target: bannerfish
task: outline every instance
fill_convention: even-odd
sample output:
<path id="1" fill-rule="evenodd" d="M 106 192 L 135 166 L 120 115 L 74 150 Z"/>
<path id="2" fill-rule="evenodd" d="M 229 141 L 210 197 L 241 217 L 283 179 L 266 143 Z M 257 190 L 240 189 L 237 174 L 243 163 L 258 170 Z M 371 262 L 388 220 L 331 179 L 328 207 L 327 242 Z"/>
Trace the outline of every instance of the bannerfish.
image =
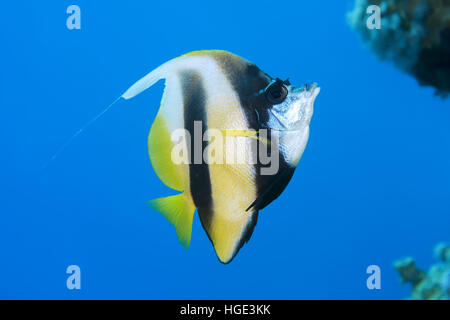
<path id="1" fill-rule="evenodd" d="M 316 84 L 299 87 L 292 86 L 289 81 L 273 78 L 259 69 L 256 65 L 232 53 L 216 50 L 205 50 L 192 52 L 166 62 L 139 80 L 121 96 L 126 100 L 139 94 L 160 80 L 165 79 L 165 87 L 160 107 L 148 135 L 148 150 L 152 166 L 160 180 L 169 187 L 181 193 L 149 201 L 149 205 L 163 215 L 175 228 L 180 243 L 185 247 L 189 248 L 194 213 L 196 209 L 203 227 L 212 243 L 218 258 L 223 263 L 229 263 L 251 236 L 257 221 L 259 211 L 276 199 L 287 186 L 302 155 L 308 140 L 314 101 L 320 90 Z M 270 165 L 259 160 L 258 153 L 264 146 L 278 164 L 274 172 L 264 172 Z M 174 151 L 180 142 L 186 147 L 187 154 L 184 162 L 174 161 Z M 233 144 L 236 155 L 257 161 L 232 161 L 229 150 Z M 213 145 L 224 147 L 215 149 L 221 161 L 204 161 L 215 154 L 206 150 Z M 200 134 L 200 154 L 191 146 L 193 137 Z M 223 134 L 224 140 L 215 135 L 215 142 L 206 137 L 214 130 Z M 173 132 L 182 132 L 180 141 L 174 141 Z M 260 135 L 263 130 L 268 131 L 265 136 Z"/>

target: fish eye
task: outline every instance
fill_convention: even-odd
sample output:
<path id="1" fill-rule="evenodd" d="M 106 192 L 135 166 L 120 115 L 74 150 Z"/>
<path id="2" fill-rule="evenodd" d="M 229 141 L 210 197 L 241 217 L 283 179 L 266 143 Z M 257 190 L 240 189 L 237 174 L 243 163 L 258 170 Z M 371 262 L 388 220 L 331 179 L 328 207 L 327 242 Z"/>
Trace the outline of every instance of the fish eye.
<path id="1" fill-rule="evenodd" d="M 288 93 L 288 90 L 284 84 L 278 81 L 276 81 L 267 88 L 265 92 L 267 100 L 273 105 L 282 103 L 286 98 Z"/>

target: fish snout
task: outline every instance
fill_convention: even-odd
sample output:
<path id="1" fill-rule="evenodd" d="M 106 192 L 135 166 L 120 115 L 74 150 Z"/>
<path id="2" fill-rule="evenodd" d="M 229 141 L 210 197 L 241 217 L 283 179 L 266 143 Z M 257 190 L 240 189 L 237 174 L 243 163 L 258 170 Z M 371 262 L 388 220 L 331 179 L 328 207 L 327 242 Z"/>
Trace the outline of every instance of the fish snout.
<path id="1" fill-rule="evenodd" d="M 313 99 L 312 102 L 313 103 L 315 99 L 318 95 L 320 92 L 320 88 L 317 83 L 313 83 L 312 85 L 305 85 L 306 92 L 310 95 L 308 96 Z"/>
<path id="2" fill-rule="evenodd" d="M 320 92 L 320 87 L 318 87 L 318 84 L 314 82 L 315 83 L 310 84 L 306 84 L 302 87 L 298 87 L 294 89 L 294 92 L 299 95 L 304 97 L 305 98 L 312 98 L 313 100 L 312 102 L 314 102 L 314 100 L 317 96 Z"/>

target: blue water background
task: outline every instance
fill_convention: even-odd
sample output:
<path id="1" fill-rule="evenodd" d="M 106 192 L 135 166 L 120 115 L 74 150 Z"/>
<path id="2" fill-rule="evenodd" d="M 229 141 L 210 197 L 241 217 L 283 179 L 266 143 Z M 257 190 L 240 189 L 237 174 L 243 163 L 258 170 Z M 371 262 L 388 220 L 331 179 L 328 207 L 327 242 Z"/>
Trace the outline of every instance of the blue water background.
<path id="1" fill-rule="evenodd" d="M 67 299 L 92 298 L 207 299 L 400 299 L 409 296 L 410 286 L 402 285 L 392 265 L 397 258 L 411 254 L 424 269 L 434 262 L 431 250 L 436 243 L 450 238 L 450 102 L 433 96 L 433 89 L 420 87 L 415 80 L 390 64 L 378 61 L 346 23 L 345 16 L 354 1 L 76 1 L 10 1 L 2 3 L 0 17 L 0 298 L 50 298 Z M 160 215 L 145 204 L 148 199 L 173 194 L 155 175 L 148 158 L 146 142 L 149 129 L 158 109 L 163 87 L 162 82 L 130 101 L 122 101 L 75 140 L 57 159 L 44 169 L 44 165 L 63 142 L 121 94 L 135 81 L 165 61 L 190 51 L 200 49 L 225 49 L 251 60 L 272 76 L 289 79 L 295 84 L 317 81 L 323 89 L 316 102 L 309 144 L 292 181 L 280 198 L 262 211 L 252 238 L 229 266 L 219 263 L 198 218 L 194 218 L 191 246 L 188 251 L 179 246 L 173 227 Z M 71 291 L 66 288 L 66 266 L 78 264 L 82 272 L 82 289 Z M 82 30 L 66 29 L 66 8 L 73 3 L 79 5 L 82 12 Z M 368 290 L 366 286 L 366 267 L 373 264 L 379 265 L 382 273 L 382 290 Z"/>

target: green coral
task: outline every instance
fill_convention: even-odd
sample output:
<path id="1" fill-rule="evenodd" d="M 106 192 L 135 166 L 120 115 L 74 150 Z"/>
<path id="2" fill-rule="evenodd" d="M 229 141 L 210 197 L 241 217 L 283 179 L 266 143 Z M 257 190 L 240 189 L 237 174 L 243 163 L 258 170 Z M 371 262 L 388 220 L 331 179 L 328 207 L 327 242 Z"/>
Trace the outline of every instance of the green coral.
<path id="1" fill-rule="evenodd" d="M 440 261 L 431 267 L 428 272 L 426 272 L 418 268 L 413 258 L 409 257 L 399 260 L 394 263 L 394 266 L 402 278 L 402 283 L 412 283 L 412 293 L 410 299 L 417 300 L 450 300 L 450 243 L 441 243 L 436 246 L 434 251 L 436 258 L 440 260 Z"/>
<path id="2" fill-rule="evenodd" d="M 436 94 L 446 97 L 450 92 L 450 4 L 448 0 L 357 0 L 354 8 L 348 15 L 348 21 L 352 28 L 357 31 L 365 45 L 369 47 L 381 60 L 391 60 L 398 67 L 416 78 L 421 85 L 432 86 L 436 89 Z M 369 5 L 379 5 L 381 13 L 381 30 L 367 28 L 366 23 L 368 16 L 366 10 Z"/>

